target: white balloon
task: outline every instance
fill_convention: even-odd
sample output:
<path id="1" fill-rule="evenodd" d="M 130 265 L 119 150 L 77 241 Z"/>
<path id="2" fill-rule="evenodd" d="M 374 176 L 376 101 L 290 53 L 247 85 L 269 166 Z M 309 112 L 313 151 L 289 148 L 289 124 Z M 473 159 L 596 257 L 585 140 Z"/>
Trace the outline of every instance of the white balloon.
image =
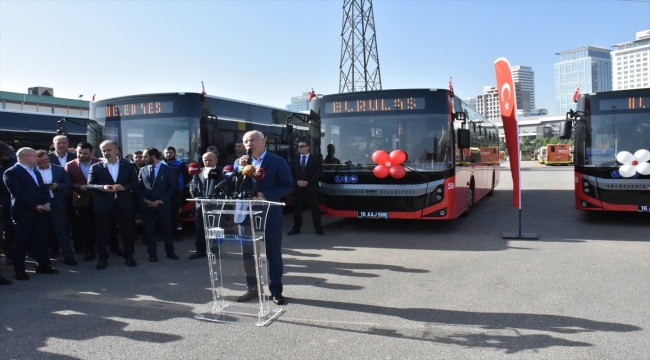
<path id="1" fill-rule="evenodd" d="M 626 178 L 631 177 L 636 174 L 636 166 L 625 164 L 627 165 L 622 165 L 619 170 L 619 172 L 621 176 Z"/>
<path id="2" fill-rule="evenodd" d="M 634 155 L 629 152 L 625 151 L 621 151 L 623 152 L 618 153 L 616 157 L 617 161 L 624 164 L 631 164 L 634 159 L 635 159 Z"/>
<path id="3" fill-rule="evenodd" d="M 645 175 L 650 175 L 650 163 L 646 162 L 640 164 L 636 167 L 636 171 L 640 174 Z"/>
<path id="4" fill-rule="evenodd" d="M 645 149 L 641 149 L 641 150 L 636 151 L 634 155 L 639 161 L 640 162 L 647 162 L 649 159 L 650 161 L 650 151 L 649 151 Z"/>

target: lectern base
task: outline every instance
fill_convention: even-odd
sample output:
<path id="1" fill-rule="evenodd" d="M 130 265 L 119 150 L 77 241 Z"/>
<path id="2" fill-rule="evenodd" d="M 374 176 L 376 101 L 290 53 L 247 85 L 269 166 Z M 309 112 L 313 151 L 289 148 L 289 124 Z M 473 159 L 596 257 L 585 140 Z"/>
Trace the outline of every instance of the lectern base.
<path id="1" fill-rule="evenodd" d="M 285 311 L 282 309 L 273 309 L 265 313 L 261 313 L 256 316 L 250 313 L 250 308 L 247 307 L 237 306 L 237 304 L 232 303 L 214 313 L 206 313 L 194 315 L 195 319 L 209 321 L 213 322 L 232 323 L 261 326 L 266 326 L 281 315 Z"/>

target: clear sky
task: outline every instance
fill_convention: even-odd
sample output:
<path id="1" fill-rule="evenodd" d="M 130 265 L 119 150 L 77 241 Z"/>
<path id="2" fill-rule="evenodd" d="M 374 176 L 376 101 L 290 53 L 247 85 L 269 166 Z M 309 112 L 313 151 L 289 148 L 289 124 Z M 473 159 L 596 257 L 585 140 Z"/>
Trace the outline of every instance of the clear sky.
<path id="1" fill-rule="evenodd" d="M 185 1 L 103 1 L 99 0 L 53 1 L 0 0 L 0 90 L 23 93 L 31 86 L 52 86 L 56 97 L 91 99 L 94 93 L 98 100 L 117 96 L 161 92 L 200 92 L 203 80 L 208 94 L 279 107 L 287 106 L 291 97 L 313 89 L 320 94 L 338 93 L 343 0 Z M 553 64 L 559 61 L 557 52 L 593 45 L 609 48 L 614 44 L 634 40 L 636 32 L 650 29 L 650 0 L 581 0 L 444 1 L 374 0 L 373 5 L 383 89 L 408 88 L 446 88 L 449 77 L 453 77 L 454 91 L 462 98 L 474 97 L 483 92 L 483 87 L 496 85 L 493 62 L 500 57 L 506 57 L 512 65 L 531 66 L 535 73 L 536 106 L 552 110 L 554 98 Z"/>

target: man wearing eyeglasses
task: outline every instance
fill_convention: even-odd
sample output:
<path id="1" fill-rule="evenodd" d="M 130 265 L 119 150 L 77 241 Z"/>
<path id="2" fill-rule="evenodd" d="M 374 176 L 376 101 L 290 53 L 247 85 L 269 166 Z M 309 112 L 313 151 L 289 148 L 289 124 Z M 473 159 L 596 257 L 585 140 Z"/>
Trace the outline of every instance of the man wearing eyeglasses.
<path id="1" fill-rule="evenodd" d="M 306 199 L 310 209 L 315 230 L 318 235 L 325 235 L 321 223 L 321 214 L 319 208 L 319 180 L 322 175 L 322 161 L 320 155 L 314 155 L 310 154 L 310 148 L 308 140 L 304 139 L 299 141 L 298 146 L 298 153 L 300 154 L 292 159 L 290 165 L 294 184 L 293 199 L 293 204 L 294 224 L 292 230 L 287 233 L 291 235 L 299 234 L 302 224 L 302 215 L 303 205 Z"/>

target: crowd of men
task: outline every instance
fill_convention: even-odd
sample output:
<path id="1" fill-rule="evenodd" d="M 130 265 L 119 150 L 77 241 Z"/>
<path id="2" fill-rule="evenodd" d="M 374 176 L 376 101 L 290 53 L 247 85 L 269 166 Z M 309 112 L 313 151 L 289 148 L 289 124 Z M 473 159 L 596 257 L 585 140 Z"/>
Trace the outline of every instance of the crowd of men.
<path id="1" fill-rule="evenodd" d="M 0 209 L 2 216 L 3 232 L 2 247 L 8 264 L 13 265 L 16 280 L 30 280 L 26 270 L 26 257 L 36 261 L 36 274 L 58 274 L 51 264 L 51 258 L 61 254 L 66 265 L 77 266 L 74 254 L 83 254 L 83 262 L 97 261 L 96 268 L 101 270 L 108 266 L 109 252 L 123 257 L 128 268 L 138 266 L 134 258 L 135 222 L 138 212 L 144 225 L 143 239 L 146 244 L 150 262 L 158 262 L 156 224 L 163 239 L 166 258 L 173 260 L 179 259 L 173 242 L 181 240 L 182 223 L 180 217 L 180 210 L 184 202 L 183 190 L 188 184 L 193 198 L 206 197 L 207 175 L 212 168 L 222 172 L 218 148 L 210 146 L 202 157 L 203 168 L 199 174 L 192 176 L 183 162 L 176 159 L 176 150 L 171 146 L 161 150 L 151 147 L 133 153 L 133 162 L 123 159 L 117 143 L 108 139 L 99 145 L 102 159 L 93 157 L 93 146 L 86 142 L 79 143 L 73 153 L 68 151 L 69 142 L 66 136 L 60 135 L 53 138 L 54 151 L 36 150 L 26 147 L 14 152 L 10 146 L 0 142 L 0 171 L 3 181 L 0 185 Z M 245 134 L 242 141 L 235 144 L 235 153 L 226 157 L 225 162 L 231 162 L 236 167 L 248 164 L 266 169 L 266 174 L 259 184 L 259 197 L 272 201 L 277 201 L 294 191 L 294 226 L 288 235 L 300 233 L 302 207 L 305 200 L 309 203 L 316 232 L 323 235 L 318 206 L 318 181 L 322 173 L 322 157 L 309 155 L 309 144 L 306 140 L 298 142 L 298 155 L 289 164 L 280 157 L 267 153 L 263 133 L 252 131 Z M 269 267 L 269 286 L 274 303 L 283 304 L 281 276 L 283 271 L 281 249 L 282 215 L 280 208 L 269 214 L 266 231 L 266 251 Z M 196 251 L 188 258 L 194 260 L 207 255 L 201 207 L 196 207 Z M 257 298 L 256 277 L 246 276 L 249 291 L 237 300 L 246 301 Z M 0 275 L 0 285 L 12 282 Z M 244 264 L 251 255 L 244 250 Z M 121 248 L 118 242 L 118 232 L 122 242 Z"/>

